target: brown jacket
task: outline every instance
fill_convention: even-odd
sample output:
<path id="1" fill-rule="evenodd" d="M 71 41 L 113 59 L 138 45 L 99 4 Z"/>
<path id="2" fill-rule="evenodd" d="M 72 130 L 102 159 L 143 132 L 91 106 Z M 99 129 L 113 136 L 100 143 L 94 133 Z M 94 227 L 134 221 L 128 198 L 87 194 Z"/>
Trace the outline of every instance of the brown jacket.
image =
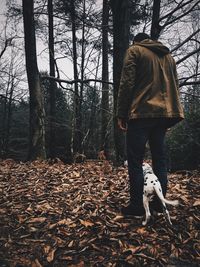
<path id="1" fill-rule="evenodd" d="M 169 49 L 160 42 L 147 39 L 141 42 L 136 43 L 130 47 L 127 51 L 122 72 L 118 96 L 117 115 L 118 118 L 128 119 L 143 118 L 177 118 L 178 121 L 184 118 L 183 108 L 180 102 L 178 85 L 178 81 L 175 62 L 173 58 L 169 53 Z"/>

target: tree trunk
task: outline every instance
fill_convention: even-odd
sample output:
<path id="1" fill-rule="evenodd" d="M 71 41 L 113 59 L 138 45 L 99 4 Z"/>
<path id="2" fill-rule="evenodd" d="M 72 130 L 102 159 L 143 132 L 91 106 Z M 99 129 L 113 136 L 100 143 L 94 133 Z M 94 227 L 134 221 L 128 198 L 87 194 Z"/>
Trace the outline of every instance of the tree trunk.
<path id="1" fill-rule="evenodd" d="M 29 151 L 28 160 L 34 160 L 38 158 L 44 159 L 46 157 L 45 148 L 45 139 L 44 116 L 44 107 L 43 98 L 41 90 L 40 78 L 37 64 L 36 49 L 35 30 L 34 23 L 33 4 L 33 0 L 23 0 L 23 10 L 24 28 L 25 48 L 26 66 L 30 98 L 30 130 Z"/>
<path id="2" fill-rule="evenodd" d="M 159 25 L 160 11 L 160 6 L 161 0 L 154 0 L 153 5 L 153 13 L 152 17 L 151 32 L 151 37 L 153 40 L 157 40 L 159 38 L 161 30 L 161 26 Z"/>
<path id="3" fill-rule="evenodd" d="M 72 135 L 72 142 L 71 146 L 72 154 L 74 154 L 78 152 L 82 152 L 81 145 L 82 145 L 81 138 L 82 134 L 80 128 L 81 123 L 80 118 L 80 99 L 78 82 L 74 82 L 74 105 L 73 116 Z M 72 36 L 73 56 L 73 60 L 74 76 L 74 80 L 77 81 L 78 79 L 77 59 L 77 48 L 76 44 L 77 40 L 76 35 L 76 26 L 75 11 L 75 7 L 74 0 L 70 0 L 71 11 L 72 31 Z"/>
<path id="4" fill-rule="evenodd" d="M 14 88 L 14 77 L 11 77 L 10 88 L 9 96 L 8 100 L 7 117 L 6 129 L 5 142 L 5 154 L 7 155 L 9 151 L 10 132 L 11 125 L 12 113 L 12 100 Z"/>
<path id="5" fill-rule="evenodd" d="M 55 120 L 56 110 L 56 82 L 52 80 L 50 80 L 49 97 L 50 95 L 50 135 L 49 139 L 50 149 L 50 158 L 55 158 L 56 155 L 55 154 L 56 146 L 55 148 L 56 141 L 55 143 L 56 135 L 56 130 L 55 126 L 56 118 Z M 49 29 L 49 57 L 50 75 L 51 77 L 55 77 L 55 73 L 54 56 L 54 39 L 53 20 L 53 9 L 52 0 L 48 0 L 48 9 Z"/>
<path id="6" fill-rule="evenodd" d="M 109 75 L 108 56 L 108 31 L 109 13 L 109 9 L 108 0 L 103 0 L 103 5 L 102 26 L 102 80 L 105 81 L 109 81 Z M 107 158 L 108 156 L 108 128 L 109 118 L 108 114 L 109 108 L 109 86 L 107 83 L 103 83 L 102 86 L 102 96 L 101 111 L 102 109 L 101 117 L 102 121 L 101 122 L 101 149 L 103 150 Z"/>
<path id="7" fill-rule="evenodd" d="M 85 67 L 85 28 L 86 10 L 86 2 L 87 1 L 83 0 L 83 13 L 82 20 L 83 18 L 82 25 L 82 36 L 81 55 L 81 78 L 82 82 L 84 79 Z M 84 84 L 82 83 L 80 85 L 80 90 L 79 107 L 79 126 L 80 136 L 79 136 L 81 143 L 81 151 L 78 152 L 84 153 L 84 144 L 82 143 L 86 143 L 82 140 L 84 140 L 83 136 L 83 132 L 82 111 L 82 106 L 83 96 Z"/>
<path id="8" fill-rule="evenodd" d="M 125 155 L 124 154 L 125 141 L 124 134 L 118 129 L 116 115 L 115 117 L 116 112 L 117 100 L 121 74 L 125 52 L 129 45 L 129 37 L 130 23 L 129 4 L 129 0 L 111 0 L 110 2 L 112 10 L 113 18 L 113 71 L 114 93 L 114 138 L 116 157 L 117 162 L 119 163 L 124 160 Z"/>

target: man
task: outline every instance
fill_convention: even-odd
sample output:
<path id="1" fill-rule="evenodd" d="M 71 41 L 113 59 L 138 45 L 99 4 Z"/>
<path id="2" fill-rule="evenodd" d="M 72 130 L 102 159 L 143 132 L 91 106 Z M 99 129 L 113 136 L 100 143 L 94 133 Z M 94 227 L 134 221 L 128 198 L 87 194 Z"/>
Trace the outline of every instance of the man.
<path id="1" fill-rule="evenodd" d="M 126 215 L 141 216 L 144 214 L 143 201 L 143 185 L 144 181 L 142 167 L 143 158 L 147 141 L 149 142 L 152 158 L 153 169 L 161 184 L 164 196 L 166 194 L 167 188 L 167 171 L 164 144 L 165 135 L 168 128 L 172 126 L 184 118 L 183 109 L 180 102 L 178 87 L 178 81 L 175 61 L 171 55 L 168 48 L 160 42 L 153 40 L 145 33 L 138 33 L 134 39 L 134 43 L 127 51 L 124 62 L 119 89 L 117 110 L 118 124 L 120 129 L 127 132 L 127 148 L 128 168 L 130 188 L 130 204 L 126 207 L 122 207 L 122 214 Z M 155 199 L 152 204 L 152 208 L 158 212 L 162 211 L 158 199 Z"/>

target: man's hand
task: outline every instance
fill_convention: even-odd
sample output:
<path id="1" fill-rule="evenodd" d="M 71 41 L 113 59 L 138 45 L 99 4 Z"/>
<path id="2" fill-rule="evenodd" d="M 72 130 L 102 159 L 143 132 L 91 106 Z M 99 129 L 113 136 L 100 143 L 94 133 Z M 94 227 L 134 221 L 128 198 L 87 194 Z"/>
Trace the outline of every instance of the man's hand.
<path id="1" fill-rule="evenodd" d="M 127 131 L 128 126 L 127 125 L 127 121 L 126 123 L 125 119 L 118 118 L 118 127 L 123 131 Z"/>

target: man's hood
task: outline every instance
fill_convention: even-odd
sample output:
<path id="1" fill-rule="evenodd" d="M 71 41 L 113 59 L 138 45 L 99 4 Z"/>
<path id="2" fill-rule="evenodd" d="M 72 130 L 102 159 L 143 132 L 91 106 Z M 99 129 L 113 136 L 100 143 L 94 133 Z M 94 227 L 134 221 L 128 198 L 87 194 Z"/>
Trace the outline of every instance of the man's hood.
<path id="1" fill-rule="evenodd" d="M 146 39 L 140 42 L 135 42 L 135 45 L 141 46 L 146 48 L 157 54 L 159 56 L 163 56 L 169 54 L 169 52 L 170 52 L 168 48 L 161 43 L 161 42 L 148 39 Z"/>

